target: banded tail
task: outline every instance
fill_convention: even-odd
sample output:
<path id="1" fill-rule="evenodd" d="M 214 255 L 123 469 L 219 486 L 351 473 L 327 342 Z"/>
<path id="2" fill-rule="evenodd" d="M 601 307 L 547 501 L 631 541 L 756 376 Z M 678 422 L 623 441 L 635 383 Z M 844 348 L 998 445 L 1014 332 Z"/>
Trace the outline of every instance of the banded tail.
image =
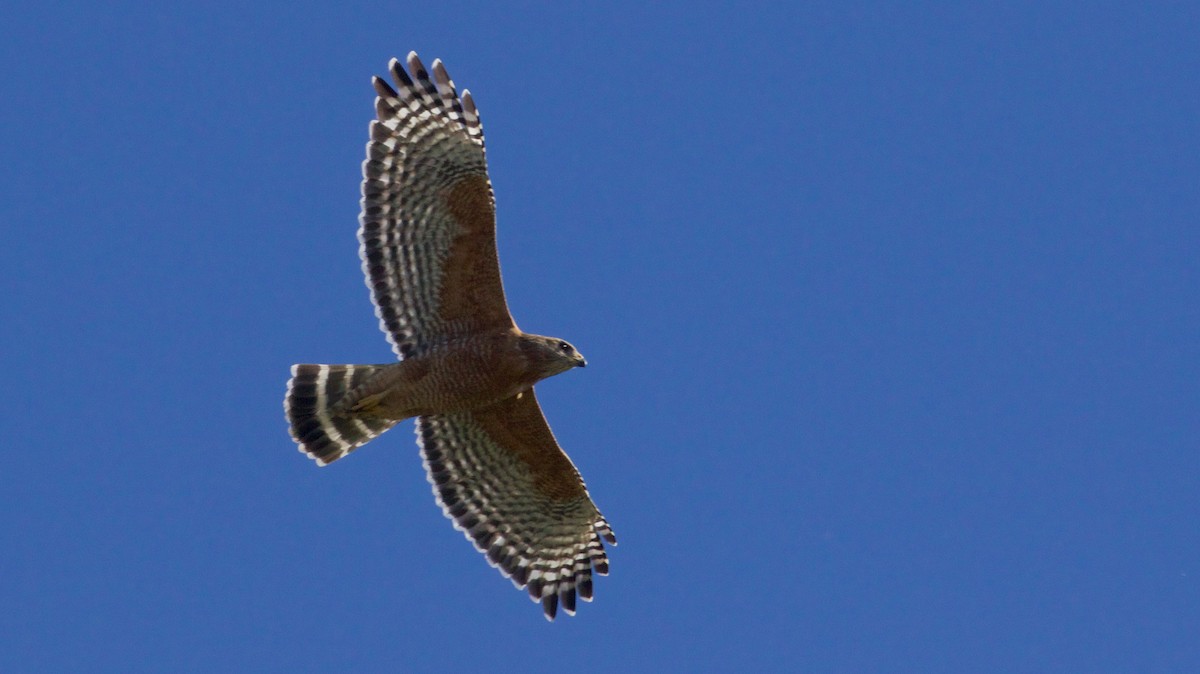
<path id="1" fill-rule="evenodd" d="M 338 402 L 348 393 L 353 391 L 386 366 L 370 365 L 335 365 L 302 364 L 292 366 L 284 406 L 292 437 L 299 444 L 299 449 L 322 466 L 337 460 L 395 425 L 396 421 L 356 414 L 352 411 L 339 409 Z"/>

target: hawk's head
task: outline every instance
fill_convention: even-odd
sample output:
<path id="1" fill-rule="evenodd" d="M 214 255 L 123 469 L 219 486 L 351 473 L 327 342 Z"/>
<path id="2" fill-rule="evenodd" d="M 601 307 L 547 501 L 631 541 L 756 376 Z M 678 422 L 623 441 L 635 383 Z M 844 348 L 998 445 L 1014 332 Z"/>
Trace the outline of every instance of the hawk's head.
<path id="1" fill-rule="evenodd" d="M 535 335 L 523 335 L 523 350 L 533 369 L 540 379 L 552 376 L 566 371 L 575 367 L 585 367 L 587 363 L 584 357 L 569 343 L 561 339 Z"/>

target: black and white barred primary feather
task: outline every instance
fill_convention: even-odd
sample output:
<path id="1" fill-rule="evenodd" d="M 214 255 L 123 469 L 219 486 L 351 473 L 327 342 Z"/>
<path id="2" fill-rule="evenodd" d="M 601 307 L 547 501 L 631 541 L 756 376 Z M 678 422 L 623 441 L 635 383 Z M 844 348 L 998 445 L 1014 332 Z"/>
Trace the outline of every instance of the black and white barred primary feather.
<path id="1" fill-rule="evenodd" d="M 407 57 L 409 75 L 394 58 L 389 66 L 396 88 L 375 77 L 377 121 L 372 121 L 363 175 L 359 241 L 363 268 L 380 323 L 397 355 L 403 358 L 425 350 L 429 345 L 477 326 L 445 324 L 441 311 L 444 264 L 462 227 L 446 203 L 446 191 L 472 175 L 488 180 L 481 122 L 468 91 L 460 98 L 440 59 L 433 62 L 434 81 L 414 52 Z"/>

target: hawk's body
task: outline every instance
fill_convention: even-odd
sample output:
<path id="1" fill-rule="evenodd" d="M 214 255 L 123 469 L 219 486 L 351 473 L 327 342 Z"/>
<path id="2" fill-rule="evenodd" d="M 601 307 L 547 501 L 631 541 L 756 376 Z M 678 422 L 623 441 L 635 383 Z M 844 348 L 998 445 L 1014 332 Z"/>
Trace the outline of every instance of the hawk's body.
<path id="1" fill-rule="evenodd" d="M 343 399 L 338 409 L 391 420 L 399 420 L 418 416 L 469 410 L 489 406 L 528 390 L 539 380 L 557 372 L 545 373 L 546 359 L 537 357 L 540 344 L 532 338 L 513 329 L 493 332 L 459 340 L 445 346 L 382 368 Z"/>
<path id="2" fill-rule="evenodd" d="M 611 530 L 591 500 L 576 469 L 554 439 L 531 389 L 537 381 L 587 363 L 563 340 L 524 333 L 516 327 L 505 302 L 496 252 L 494 200 L 486 169 L 482 129 L 469 91 L 460 98 L 439 60 L 433 63 L 436 85 L 414 53 L 408 56 L 408 73 L 394 60 L 390 67 L 397 89 L 375 78 L 377 121 L 372 122 L 364 170 L 360 242 L 363 267 L 381 325 L 402 362 L 380 365 L 294 365 L 285 406 L 294 440 L 322 466 L 339 458 L 405 419 L 416 416 L 418 437 L 430 481 L 443 512 L 519 587 L 525 587 L 552 620 L 559 603 L 573 614 L 576 596 L 592 598 L 592 572 L 607 573 L 607 562 L 601 537 L 615 544 Z"/>

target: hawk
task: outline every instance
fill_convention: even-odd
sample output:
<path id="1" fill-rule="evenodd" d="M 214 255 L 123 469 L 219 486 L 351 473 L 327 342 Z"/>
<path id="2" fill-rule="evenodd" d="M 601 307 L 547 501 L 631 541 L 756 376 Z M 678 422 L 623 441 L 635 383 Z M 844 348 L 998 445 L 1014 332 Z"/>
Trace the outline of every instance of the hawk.
<path id="1" fill-rule="evenodd" d="M 373 80 L 377 120 L 372 120 L 363 168 L 359 252 L 376 315 L 400 362 L 371 365 L 294 364 L 283 405 L 293 439 L 320 467 L 336 461 L 403 420 L 415 417 L 418 443 L 436 501 L 451 521 L 518 589 L 525 588 L 552 621 L 559 606 L 573 616 L 577 597 L 591 601 L 594 574 L 607 575 L 608 563 L 602 539 L 615 546 L 615 535 L 591 498 L 578 471 L 556 441 L 532 390 L 540 380 L 587 364 L 583 356 L 566 340 L 521 332 L 511 316 L 504 295 L 496 250 L 494 197 L 487 171 L 482 126 L 470 92 L 458 94 L 440 59 L 432 63 L 432 78 L 414 51 L 407 56 L 407 70 L 394 58 L 388 66 L 396 88 L 377 76 Z"/>

